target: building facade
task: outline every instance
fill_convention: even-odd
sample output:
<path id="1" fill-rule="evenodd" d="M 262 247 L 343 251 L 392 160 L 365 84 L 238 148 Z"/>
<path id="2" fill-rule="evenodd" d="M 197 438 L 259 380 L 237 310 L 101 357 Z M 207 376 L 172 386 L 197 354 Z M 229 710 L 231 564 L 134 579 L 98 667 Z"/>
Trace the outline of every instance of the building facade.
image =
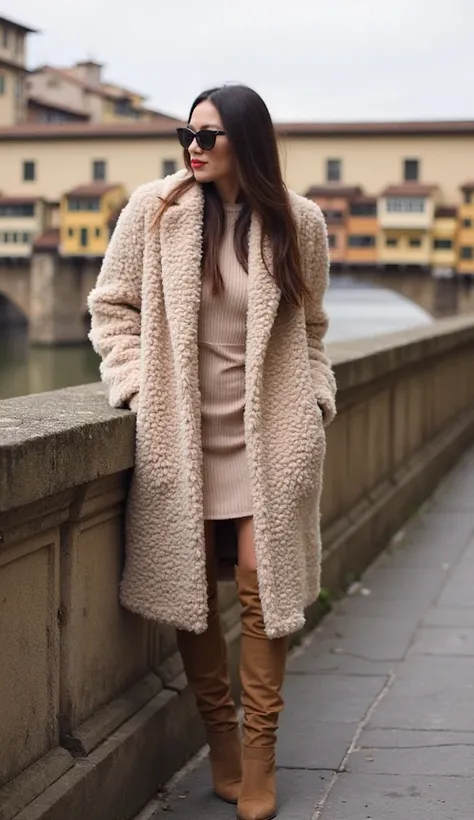
<path id="1" fill-rule="evenodd" d="M 28 34 L 36 32 L 35 30 L 22 25 L 0 15 L 0 127 L 9 126 L 26 122 L 26 93 L 25 76 L 27 72 L 26 65 L 26 39 Z"/>
<path id="2" fill-rule="evenodd" d="M 44 233 L 51 223 L 50 208 L 43 198 L 29 197 L 0 197 L 0 259 L 24 259 L 30 256 L 34 242 L 38 236 Z"/>
<path id="3" fill-rule="evenodd" d="M 289 187 L 316 200 L 326 214 L 333 263 L 344 265 L 402 265 L 451 269 L 454 249 L 456 271 L 472 275 L 474 271 L 474 183 L 464 182 L 474 151 L 474 126 L 473 122 L 352 124 L 328 125 L 322 123 L 298 127 L 282 124 L 276 125 L 286 182 Z M 79 186 L 94 184 L 122 184 L 127 197 L 140 184 L 172 173 L 183 166 L 183 153 L 176 136 L 176 128 L 183 122 L 167 117 L 136 123 L 90 123 L 30 124 L 0 129 L 0 154 L 3 195 L 42 198 L 49 202 L 57 202 L 69 191 Z M 442 208 L 455 208 L 456 216 L 442 216 Z"/>
<path id="4" fill-rule="evenodd" d="M 464 183 L 461 187 L 462 203 L 459 209 L 458 257 L 458 269 L 461 274 L 474 275 L 474 181 Z"/>
<path id="5" fill-rule="evenodd" d="M 70 257 L 94 257 L 101 258 L 105 252 L 120 209 L 124 206 L 127 198 L 123 185 L 96 182 L 88 185 L 79 186 L 69 191 L 63 196 L 60 206 L 60 228 L 59 249 L 61 256 Z"/>

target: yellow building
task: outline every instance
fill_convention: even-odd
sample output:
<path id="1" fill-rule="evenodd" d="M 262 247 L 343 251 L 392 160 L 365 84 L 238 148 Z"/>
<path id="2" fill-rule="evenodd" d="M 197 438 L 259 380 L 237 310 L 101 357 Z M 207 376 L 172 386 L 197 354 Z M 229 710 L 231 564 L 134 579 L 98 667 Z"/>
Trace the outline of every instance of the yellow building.
<path id="1" fill-rule="evenodd" d="M 126 200 L 126 193 L 124 187 L 119 184 L 94 183 L 76 187 L 68 192 L 62 197 L 60 207 L 60 240 L 59 251 L 62 256 L 95 257 L 102 257 L 107 247 L 118 213 Z"/>
<path id="2" fill-rule="evenodd" d="M 31 197 L 0 197 L 0 258 L 18 259 L 30 257 L 34 240 L 48 228 L 50 223 L 49 214 L 50 209 L 44 200 Z"/>
<path id="3" fill-rule="evenodd" d="M 346 262 L 351 266 L 374 266 L 378 261 L 378 244 L 379 226 L 377 216 L 377 197 L 360 195 L 349 202 L 349 210 L 347 224 L 347 241 Z"/>
<path id="4" fill-rule="evenodd" d="M 27 35 L 36 31 L 0 15 L 0 127 L 9 126 L 24 122 L 26 118 L 26 100 L 25 77 L 26 73 L 25 42 Z M 0 179 L 3 188 L 3 180 Z"/>
<path id="5" fill-rule="evenodd" d="M 456 270 L 457 250 L 458 211 L 456 206 L 441 205 L 435 208 L 432 237 L 431 265 L 434 273 L 440 275 L 450 275 Z"/>
<path id="6" fill-rule="evenodd" d="M 474 276 L 474 181 L 465 183 L 461 187 L 463 201 L 459 208 L 458 216 L 459 222 L 457 272 L 464 275 Z"/>
<path id="7" fill-rule="evenodd" d="M 405 183 L 400 185 L 392 185 L 384 190 L 378 201 L 379 240 L 378 251 L 378 260 L 380 264 L 425 267 L 430 266 L 431 256 L 432 228 L 434 219 L 435 207 L 439 193 L 438 186 L 418 183 Z"/>

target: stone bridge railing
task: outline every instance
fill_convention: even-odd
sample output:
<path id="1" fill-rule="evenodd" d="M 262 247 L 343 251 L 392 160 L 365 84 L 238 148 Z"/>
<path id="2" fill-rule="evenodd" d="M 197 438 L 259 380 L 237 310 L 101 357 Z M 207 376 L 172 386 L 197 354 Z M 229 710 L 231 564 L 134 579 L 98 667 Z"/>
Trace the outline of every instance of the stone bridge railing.
<path id="1" fill-rule="evenodd" d="M 117 590 L 123 559 L 123 508 L 133 456 L 134 416 L 126 411 L 112 411 L 99 384 L 0 402 L 0 820 L 128 820 L 204 740 L 185 681 L 172 630 L 147 623 L 124 612 L 118 604 Z M 360 572 L 432 490 L 450 465 L 474 438 L 474 317 L 441 321 L 433 326 L 388 337 L 354 342 L 331 348 L 339 385 L 338 418 L 329 430 L 323 506 L 324 556 L 323 585 L 335 594 Z M 232 586 L 222 585 L 221 602 L 235 681 L 239 612 Z M 317 605 L 308 613 L 308 624 L 314 624 L 322 607 Z"/>

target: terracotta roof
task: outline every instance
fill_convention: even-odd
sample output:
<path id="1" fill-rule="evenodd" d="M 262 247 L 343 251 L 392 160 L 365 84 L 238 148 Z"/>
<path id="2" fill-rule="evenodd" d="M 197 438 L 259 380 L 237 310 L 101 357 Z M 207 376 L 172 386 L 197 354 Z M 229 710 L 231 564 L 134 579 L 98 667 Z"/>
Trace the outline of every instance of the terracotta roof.
<path id="1" fill-rule="evenodd" d="M 28 74 L 29 72 L 27 68 L 19 62 L 12 60 L 6 58 L 0 55 L 0 66 L 5 66 L 9 68 L 13 68 L 17 71 L 22 72 L 24 74 Z"/>
<path id="2" fill-rule="evenodd" d="M 358 195 L 351 200 L 352 203 L 371 204 L 376 204 L 377 200 L 377 196 L 367 195 Z"/>
<path id="3" fill-rule="evenodd" d="M 114 190 L 121 186 L 118 184 L 105 183 L 101 182 L 97 182 L 79 186 L 66 192 L 65 196 L 101 196 L 109 191 Z"/>
<path id="4" fill-rule="evenodd" d="M 411 196 L 415 197 L 424 196 L 428 196 L 434 193 L 439 187 L 437 184 L 428 184 L 413 182 L 408 182 L 400 184 L 391 185 L 381 192 L 381 197 L 394 196 Z"/>
<path id="5" fill-rule="evenodd" d="M 39 31 L 35 29 L 25 26 L 21 24 L 3 16 L 0 16 L 0 23 L 7 24 L 16 28 L 26 33 L 39 33 Z"/>
<path id="6" fill-rule="evenodd" d="M 0 205 L 5 205 L 28 204 L 34 204 L 39 201 L 42 201 L 42 197 L 3 196 L 0 195 Z"/>
<path id="7" fill-rule="evenodd" d="M 85 120 L 89 120 L 89 115 L 84 110 L 75 108 L 64 104 L 55 102 L 49 99 L 33 94 L 29 94 L 27 100 L 27 104 L 33 103 L 33 104 L 69 114 L 72 114 Z"/>
<path id="8" fill-rule="evenodd" d="M 35 239 L 33 243 L 33 247 L 38 250 L 55 250 L 58 248 L 60 241 L 60 234 L 59 229 L 51 229 L 46 232 Z"/>
<path id="9" fill-rule="evenodd" d="M 146 137 L 167 138 L 176 137 L 176 128 L 184 122 L 164 116 L 157 117 L 152 120 L 140 123 L 135 122 L 119 123 L 66 123 L 54 124 L 32 123 L 4 128 L 0 128 L 0 140 L 14 140 L 71 139 L 124 138 L 142 138 Z"/>
<path id="10" fill-rule="evenodd" d="M 93 92 L 105 97 L 109 97 L 111 96 L 101 89 L 100 85 L 91 85 L 70 73 L 67 68 L 63 69 L 46 64 L 30 72 L 33 74 L 47 72 L 58 75 L 63 79 L 67 80 L 76 85 L 84 89 L 84 90 Z"/>
<path id="11" fill-rule="evenodd" d="M 466 182 L 462 185 L 460 187 L 462 191 L 470 191 L 474 190 L 474 181 L 470 181 Z"/>
<path id="12" fill-rule="evenodd" d="M 454 134 L 474 134 L 474 120 L 459 121 L 447 120 L 446 121 L 364 122 L 329 122 L 277 123 L 275 127 L 278 133 L 294 136 L 322 136 L 326 135 L 341 136 L 359 135 L 363 136 L 372 135 L 421 135 Z"/>
<path id="13" fill-rule="evenodd" d="M 88 138 L 104 137 L 119 138 L 168 137 L 173 134 L 175 126 L 184 125 L 183 121 L 163 115 L 150 121 L 144 122 L 91 124 L 86 126 L 80 123 L 72 123 L 53 125 L 46 124 L 42 131 L 38 125 L 33 133 L 31 127 L 21 125 L 0 129 L 0 139 L 57 138 Z M 278 123 L 275 125 L 278 134 L 294 136 L 302 135 L 311 136 L 350 136 L 354 135 L 367 136 L 401 135 L 410 134 L 414 135 L 461 134 L 474 134 L 474 121 L 462 121 L 394 123 Z M 74 79 L 67 74 L 68 79 Z"/>
<path id="14" fill-rule="evenodd" d="M 452 206 L 448 205 L 440 205 L 435 210 L 435 218 L 453 218 L 457 217 L 457 210 L 458 212 L 457 206 L 453 205 Z"/>
<path id="15" fill-rule="evenodd" d="M 343 185 L 339 183 L 332 183 L 334 184 L 317 185 L 311 186 L 307 191 L 305 195 L 308 198 L 316 197 L 327 198 L 333 197 L 350 198 L 356 197 L 362 195 L 362 188 L 359 186 L 353 186 Z"/>

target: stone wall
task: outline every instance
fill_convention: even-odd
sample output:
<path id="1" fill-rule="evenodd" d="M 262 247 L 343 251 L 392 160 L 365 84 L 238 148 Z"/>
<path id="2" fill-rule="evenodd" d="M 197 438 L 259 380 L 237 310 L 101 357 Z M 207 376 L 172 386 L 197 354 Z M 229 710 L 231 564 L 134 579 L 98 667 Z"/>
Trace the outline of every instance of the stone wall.
<path id="1" fill-rule="evenodd" d="M 118 604 L 117 589 L 123 561 L 123 509 L 133 457 L 134 415 L 109 408 L 100 384 L 0 402 L 0 728 L 0 820 L 128 820 L 203 742 L 203 732 L 185 681 L 172 630 L 146 623 L 122 610 Z M 433 489 L 444 473 L 474 437 L 474 321 L 470 318 L 444 320 L 430 327 L 395 335 L 331 347 L 339 386 L 338 417 L 329 430 L 323 499 L 324 587 L 334 593 L 344 588 L 367 564 Z M 221 604 L 236 687 L 239 613 L 232 584 L 221 587 Z M 316 604 L 308 613 L 308 626 L 315 624 L 322 608 Z"/>

